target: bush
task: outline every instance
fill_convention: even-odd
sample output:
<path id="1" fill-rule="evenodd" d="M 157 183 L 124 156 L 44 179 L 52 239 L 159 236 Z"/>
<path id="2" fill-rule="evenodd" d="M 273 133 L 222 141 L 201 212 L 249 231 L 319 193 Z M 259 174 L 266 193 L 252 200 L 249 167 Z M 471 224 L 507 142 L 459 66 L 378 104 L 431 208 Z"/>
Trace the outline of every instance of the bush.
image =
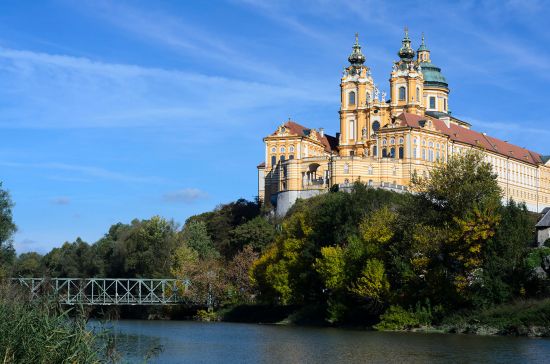
<path id="1" fill-rule="evenodd" d="M 195 320 L 200 321 L 207 322 L 211 322 L 220 321 L 220 317 L 217 313 L 213 311 L 209 311 L 200 309 L 200 311 L 199 309 L 194 317 Z"/>
<path id="2" fill-rule="evenodd" d="M 386 330 L 401 330 L 408 329 L 419 326 L 420 323 L 417 317 L 412 312 L 401 307 L 402 306 L 392 305 L 387 309 L 385 313 L 380 316 L 381 320 L 378 324 L 374 326 L 375 329 L 383 331 Z"/>

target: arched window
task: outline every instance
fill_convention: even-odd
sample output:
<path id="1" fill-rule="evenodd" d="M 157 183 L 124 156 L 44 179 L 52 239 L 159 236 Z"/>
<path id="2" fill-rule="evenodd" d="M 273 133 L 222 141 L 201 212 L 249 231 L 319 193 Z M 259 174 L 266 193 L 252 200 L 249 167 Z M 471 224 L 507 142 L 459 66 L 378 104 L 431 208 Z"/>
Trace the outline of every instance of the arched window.
<path id="1" fill-rule="evenodd" d="M 356 101 L 356 95 L 355 91 L 350 91 L 348 95 L 348 105 L 355 105 Z"/>
<path id="2" fill-rule="evenodd" d="M 377 157 L 377 146 L 374 146 L 373 149 L 373 156 L 376 157 Z"/>
<path id="3" fill-rule="evenodd" d="M 294 152 L 294 147 L 292 146 L 289 147 L 289 152 Z"/>
<path id="4" fill-rule="evenodd" d="M 382 140 L 382 145 L 387 145 L 387 140 L 385 139 Z"/>
<path id="5" fill-rule="evenodd" d="M 280 161 L 283 162 L 285 161 L 285 156 L 283 155 L 280 156 Z"/>
<path id="6" fill-rule="evenodd" d="M 393 145 L 395 144 L 395 139 L 393 138 L 390 139 L 390 144 Z"/>
<path id="7" fill-rule="evenodd" d="M 402 138 L 400 138 L 399 141 L 400 144 L 403 144 L 404 143 L 404 139 Z"/>
<path id="8" fill-rule="evenodd" d="M 349 172 L 349 164 L 345 163 L 347 164 L 344 164 L 343 171 L 344 174 L 348 174 Z"/>
<path id="9" fill-rule="evenodd" d="M 277 156 L 273 155 L 271 157 L 271 164 L 272 166 L 276 165 L 277 162 L 276 157 Z"/>
<path id="10" fill-rule="evenodd" d="M 403 147 L 399 147 L 399 159 L 403 159 L 404 157 L 404 149 Z"/>
<path id="11" fill-rule="evenodd" d="M 275 153 L 276 151 L 276 147 L 272 147 L 271 150 L 272 153 Z"/>
<path id="12" fill-rule="evenodd" d="M 396 156 L 395 151 L 396 153 L 395 147 L 392 147 L 390 151 L 390 156 L 391 158 L 395 158 Z"/>
<path id="13" fill-rule="evenodd" d="M 280 150 L 281 153 L 285 153 L 286 151 L 285 147 L 281 147 Z"/>
<path id="14" fill-rule="evenodd" d="M 380 123 L 378 121 L 374 121 L 372 124 L 372 130 L 376 132 L 380 129 Z"/>
<path id="15" fill-rule="evenodd" d="M 387 158 L 387 150 L 388 149 L 384 148 L 382 150 L 382 156 L 383 158 Z"/>
<path id="16" fill-rule="evenodd" d="M 289 160 L 293 160 L 294 159 L 294 155 L 292 154 L 289 155 Z"/>
<path id="17" fill-rule="evenodd" d="M 406 88 L 404 86 L 400 86 L 402 87 L 399 87 L 399 101 L 405 101 L 406 99 Z"/>
<path id="18" fill-rule="evenodd" d="M 420 89 L 418 86 L 416 89 L 416 100 L 419 101 L 420 101 Z"/>

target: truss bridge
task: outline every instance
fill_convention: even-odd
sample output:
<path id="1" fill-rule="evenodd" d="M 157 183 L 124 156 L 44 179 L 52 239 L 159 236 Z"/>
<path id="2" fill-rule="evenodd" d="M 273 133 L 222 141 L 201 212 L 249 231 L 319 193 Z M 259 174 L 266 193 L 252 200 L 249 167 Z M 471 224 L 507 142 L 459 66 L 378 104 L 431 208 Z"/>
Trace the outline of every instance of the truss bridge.
<path id="1" fill-rule="evenodd" d="M 189 300 L 184 298 L 184 294 L 190 282 L 173 279 L 150 279 L 142 278 L 138 279 L 112 278 L 13 278 L 11 282 L 21 286 L 30 294 L 31 300 L 44 296 L 52 296 L 57 298 L 60 303 L 68 305 L 159 305 L 190 304 Z"/>

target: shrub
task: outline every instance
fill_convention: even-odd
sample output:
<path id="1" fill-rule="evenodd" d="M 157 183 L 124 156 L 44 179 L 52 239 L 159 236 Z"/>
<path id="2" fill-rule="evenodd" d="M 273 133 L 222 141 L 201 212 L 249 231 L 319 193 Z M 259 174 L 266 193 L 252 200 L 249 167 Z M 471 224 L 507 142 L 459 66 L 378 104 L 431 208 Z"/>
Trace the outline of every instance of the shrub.
<path id="1" fill-rule="evenodd" d="M 378 330 L 401 330 L 408 329 L 419 326 L 420 323 L 417 317 L 410 310 L 406 310 L 400 306 L 396 305 L 392 305 L 387 309 L 385 313 L 381 315 L 381 321 L 373 327 Z"/>

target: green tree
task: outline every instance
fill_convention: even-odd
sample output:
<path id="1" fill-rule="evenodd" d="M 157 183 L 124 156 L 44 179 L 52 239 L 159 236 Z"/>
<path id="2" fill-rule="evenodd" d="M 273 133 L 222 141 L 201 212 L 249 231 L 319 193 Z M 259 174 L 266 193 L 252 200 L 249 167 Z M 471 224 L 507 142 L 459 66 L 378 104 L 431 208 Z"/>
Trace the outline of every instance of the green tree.
<path id="1" fill-rule="evenodd" d="M 359 298 L 378 304 L 383 303 L 389 294 L 390 284 L 388 280 L 383 262 L 377 259 L 369 259 L 355 283 L 353 283 L 349 289 L 351 293 L 352 293 Z"/>
<path id="2" fill-rule="evenodd" d="M 8 266 L 12 264 L 15 257 L 15 251 L 13 247 L 12 238 L 13 235 L 16 231 L 16 227 L 13 221 L 12 214 L 12 209 L 14 205 L 8 192 L 2 188 L 2 182 L 0 182 L 0 276 L 6 273 Z"/>
<path id="3" fill-rule="evenodd" d="M 239 225 L 232 230 L 230 234 L 231 236 L 231 250 L 238 251 L 242 250 L 246 246 L 251 246 L 255 251 L 260 252 L 265 249 L 268 245 L 274 241 L 276 234 L 275 226 L 269 222 L 267 218 L 261 216 L 257 216 L 243 224 Z"/>
<path id="4" fill-rule="evenodd" d="M 184 242 L 198 253 L 200 259 L 216 259 L 220 257 L 219 252 L 215 248 L 207 230 L 206 223 L 199 221 L 190 221 L 185 226 L 181 234 Z"/>
<path id="5" fill-rule="evenodd" d="M 16 260 L 14 265 L 13 272 L 14 277 L 41 277 L 45 275 L 46 269 L 43 262 L 43 256 L 35 252 L 27 252 L 19 255 Z"/>
<path id="6" fill-rule="evenodd" d="M 325 247 L 321 248 L 321 257 L 316 259 L 313 267 L 321 278 L 325 287 L 331 290 L 336 290 L 342 288 L 345 284 L 345 262 L 344 251 L 341 247 L 337 246 L 335 247 Z"/>

